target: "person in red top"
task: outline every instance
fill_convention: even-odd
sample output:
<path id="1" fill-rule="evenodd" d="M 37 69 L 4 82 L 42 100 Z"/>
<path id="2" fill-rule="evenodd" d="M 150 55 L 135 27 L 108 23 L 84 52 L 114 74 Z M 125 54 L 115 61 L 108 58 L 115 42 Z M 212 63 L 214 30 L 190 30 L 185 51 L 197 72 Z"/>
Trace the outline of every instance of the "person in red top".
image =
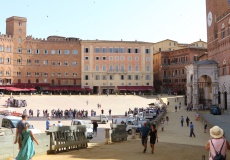
<path id="1" fill-rule="evenodd" d="M 217 126 L 215 126 L 210 129 L 210 134 L 211 138 L 207 143 L 205 147 L 206 150 L 209 150 L 209 160 L 213 160 L 216 155 L 216 154 L 220 152 L 222 156 L 223 155 L 226 159 L 226 153 L 227 149 L 230 150 L 230 146 L 229 142 L 225 139 L 224 134 L 224 130 Z"/>

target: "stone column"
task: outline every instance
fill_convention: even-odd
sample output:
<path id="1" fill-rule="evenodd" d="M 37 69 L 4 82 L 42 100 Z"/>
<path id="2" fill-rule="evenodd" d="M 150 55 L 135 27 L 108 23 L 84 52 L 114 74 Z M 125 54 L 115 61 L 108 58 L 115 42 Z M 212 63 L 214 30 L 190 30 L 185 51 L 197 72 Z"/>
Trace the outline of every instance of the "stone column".
<path id="1" fill-rule="evenodd" d="M 134 126 L 132 129 L 132 139 L 136 139 L 136 128 Z"/>
<path id="2" fill-rule="evenodd" d="M 211 96 L 212 100 L 212 104 L 218 104 L 218 83 L 212 83 L 212 98 Z"/>
<path id="3" fill-rule="evenodd" d="M 109 144 L 110 140 L 110 128 L 105 128 L 105 144 Z"/>
<path id="4" fill-rule="evenodd" d="M 191 85 L 187 84 L 187 107 L 191 102 L 192 98 Z"/>
<path id="5" fill-rule="evenodd" d="M 193 103 L 192 101 L 193 105 L 193 109 L 197 109 L 198 105 L 198 84 L 197 83 L 193 83 Z"/>
<path id="6" fill-rule="evenodd" d="M 205 84 L 204 89 L 204 97 L 205 95 L 204 99 L 206 100 L 210 99 L 210 89 L 208 84 Z"/>

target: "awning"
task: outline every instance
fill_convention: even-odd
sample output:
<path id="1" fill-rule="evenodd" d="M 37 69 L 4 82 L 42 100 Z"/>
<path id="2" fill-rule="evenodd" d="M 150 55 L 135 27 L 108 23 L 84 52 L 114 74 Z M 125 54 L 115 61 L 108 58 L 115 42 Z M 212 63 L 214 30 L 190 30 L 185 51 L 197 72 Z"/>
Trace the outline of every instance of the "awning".
<path id="1" fill-rule="evenodd" d="M 26 91 L 31 91 L 31 90 L 27 88 L 23 88 L 11 87 L 5 87 L 5 90 L 12 91 L 23 91 L 21 92 Z M 32 88 L 31 87 L 31 89 L 32 89 Z"/>
<path id="2" fill-rule="evenodd" d="M 118 86 L 118 88 L 117 86 L 118 90 L 127 90 L 126 87 L 127 86 Z"/>
<path id="3" fill-rule="evenodd" d="M 26 88 L 31 91 L 36 91 L 36 89 L 34 88 Z"/>
<path id="4" fill-rule="evenodd" d="M 84 90 L 86 89 L 82 88 L 79 86 L 75 87 L 77 86 L 69 87 L 71 86 L 52 86 L 54 87 L 50 87 L 47 89 L 44 90 L 51 91 L 64 91 L 62 90 L 71 91 L 79 91 Z"/>
<path id="5" fill-rule="evenodd" d="M 21 89 L 20 88 L 12 87 L 5 87 L 6 90 L 11 91 L 21 91 Z"/>
<path id="6" fill-rule="evenodd" d="M 5 90 L 5 87 L 0 87 L 0 90 Z"/>

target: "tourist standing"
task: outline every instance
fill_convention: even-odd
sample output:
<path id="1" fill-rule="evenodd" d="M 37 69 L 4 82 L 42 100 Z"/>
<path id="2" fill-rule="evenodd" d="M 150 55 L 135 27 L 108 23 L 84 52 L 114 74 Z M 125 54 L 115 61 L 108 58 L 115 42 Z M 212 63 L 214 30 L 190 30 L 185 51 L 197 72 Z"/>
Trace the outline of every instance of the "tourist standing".
<path id="1" fill-rule="evenodd" d="M 222 157 L 222 159 L 226 159 L 226 155 L 227 149 L 230 150 L 230 146 L 229 142 L 225 139 L 224 134 L 224 130 L 217 126 L 215 126 L 210 129 L 210 133 L 211 139 L 209 140 L 208 141 L 205 147 L 206 150 L 209 150 L 209 160 L 213 160 L 217 153 L 220 153 Z"/>
<path id="2" fill-rule="evenodd" d="M 37 145 L 39 145 L 38 141 L 36 139 L 33 134 L 29 129 L 28 131 L 29 125 L 28 123 L 23 124 L 25 125 L 23 130 L 22 133 L 23 138 L 22 143 L 21 149 L 20 150 L 16 158 L 16 160 L 28 160 L 33 159 L 31 158 L 35 155 L 35 151 L 33 141 L 35 141 Z"/>
<path id="3" fill-rule="evenodd" d="M 31 110 L 31 116 L 33 119 L 33 110 Z"/>
<path id="4" fill-rule="evenodd" d="M 17 126 L 16 127 L 16 131 L 15 138 L 16 138 L 14 142 L 15 145 L 18 141 L 19 146 L 19 150 L 21 148 L 22 144 L 22 139 L 23 135 L 22 137 L 22 132 L 25 128 L 25 124 L 27 123 L 28 125 L 27 119 L 27 115 L 25 114 L 22 115 L 22 120 L 18 122 Z"/>
<path id="5" fill-rule="evenodd" d="M 143 123 L 145 124 L 141 127 L 140 133 L 140 137 L 142 141 L 142 145 L 144 146 L 143 154 L 144 152 L 145 154 L 147 147 L 148 134 L 150 130 L 148 126 L 147 127 L 147 123 Z"/>
<path id="6" fill-rule="evenodd" d="M 97 135 L 97 132 L 98 124 L 95 120 L 93 123 L 93 132 L 96 138 Z"/>
<path id="7" fill-rule="evenodd" d="M 46 130 L 49 130 L 50 126 L 51 126 L 50 121 L 51 118 L 49 116 L 46 121 Z"/>
<path id="8" fill-rule="evenodd" d="M 88 104 L 88 99 L 86 102 L 87 106 Z"/>
<path id="9" fill-rule="evenodd" d="M 153 154 L 154 152 L 154 147 L 156 140 L 158 143 L 158 136 L 156 128 L 156 126 L 154 123 L 151 127 L 151 129 L 149 133 L 150 137 L 150 146 L 152 149 L 151 153 Z"/>
<path id="10" fill-rule="evenodd" d="M 104 114 L 104 110 L 102 108 L 101 113 L 102 114 Z"/>
<path id="11" fill-rule="evenodd" d="M 190 120 L 187 115 L 186 120 L 187 126 L 188 128 Z"/>
<path id="12" fill-rule="evenodd" d="M 195 138 L 194 130 L 194 126 L 192 122 L 190 122 L 190 137 L 192 137 L 192 134 Z"/>
<path id="13" fill-rule="evenodd" d="M 183 127 L 184 119 L 183 115 L 182 117 L 181 115 L 181 127 Z"/>
<path id="14" fill-rule="evenodd" d="M 198 111 L 195 115 L 196 122 L 197 121 L 199 121 L 199 115 Z"/>
<path id="15" fill-rule="evenodd" d="M 111 109 L 109 109 L 109 116 L 111 116 Z"/>
<path id="16" fill-rule="evenodd" d="M 37 117 L 39 117 L 40 111 L 41 110 L 37 110 Z"/>
<path id="17" fill-rule="evenodd" d="M 63 126 L 61 122 L 62 121 L 58 121 L 57 127 L 58 126 L 59 127 Z"/>

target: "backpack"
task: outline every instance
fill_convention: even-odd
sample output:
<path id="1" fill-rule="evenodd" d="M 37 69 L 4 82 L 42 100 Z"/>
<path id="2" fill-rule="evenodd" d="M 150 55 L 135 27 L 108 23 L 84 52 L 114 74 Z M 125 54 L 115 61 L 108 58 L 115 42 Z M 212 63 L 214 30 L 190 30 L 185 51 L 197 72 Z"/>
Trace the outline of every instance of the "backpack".
<path id="1" fill-rule="evenodd" d="M 213 143 L 211 139 L 211 143 L 214 149 L 216 154 L 213 158 L 213 160 L 226 160 L 226 156 L 222 155 L 221 153 L 223 146 L 225 142 L 225 139 L 224 141 L 219 152 L 217 152 L 213 144 Z"/>

